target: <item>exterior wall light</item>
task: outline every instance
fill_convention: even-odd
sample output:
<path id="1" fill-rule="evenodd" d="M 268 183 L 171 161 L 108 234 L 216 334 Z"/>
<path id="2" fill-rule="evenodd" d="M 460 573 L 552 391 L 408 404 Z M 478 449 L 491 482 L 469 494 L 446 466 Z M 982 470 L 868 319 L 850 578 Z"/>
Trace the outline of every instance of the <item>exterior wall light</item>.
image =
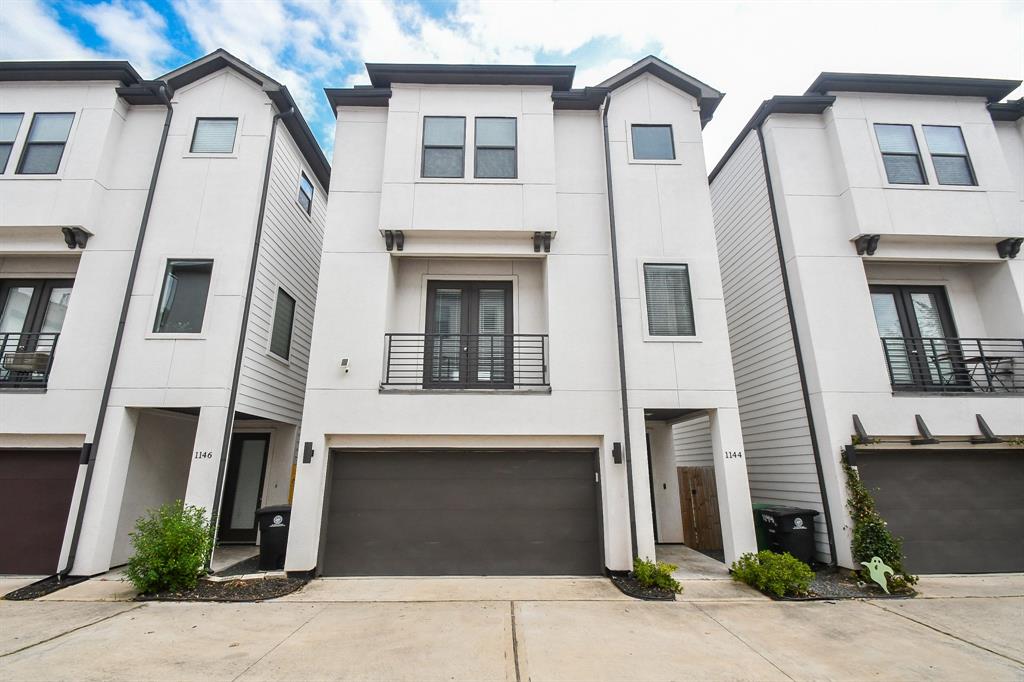
<path id="1" fill-rule="evenodd" d="M 1024 238 L 1017 237 L 1019 238 L 1008 238 L 1001 241 L 996 244 L 998 254 L 1000 258 L 1004 258 L 1015 259 L 1020 252 Z"/>
<path id="2" fill-rule="evenodd" d="M 867 255 L 871 256 L 875 254 L 881 236 L 877 234 L 865 234 L 856 238 L 855 243 L 858 255 Z"/>
<path id="3" fill-rule="evenodd" d="M 392 252 L 396 247 L 398 251 L 404 251 L 404 232 L 400 230 L 385 230 L 384 233 L 385 245 L 387 250 Z"/>
<path id="4" fill-rule="evenodd" d="M 77 248 L 84 249 L 92 233 L 79 227 L 63 227 L 61 229 L 65 242 L 70 250 Z"/>

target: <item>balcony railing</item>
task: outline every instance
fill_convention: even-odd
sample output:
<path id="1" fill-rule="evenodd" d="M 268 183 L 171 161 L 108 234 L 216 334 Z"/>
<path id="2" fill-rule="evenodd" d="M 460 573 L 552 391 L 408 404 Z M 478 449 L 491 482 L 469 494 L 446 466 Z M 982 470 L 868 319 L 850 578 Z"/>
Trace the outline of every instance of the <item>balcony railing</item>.
<path id="1" fill-rule="evenodd" d="M 503 389 L 542 388 L 548 386 L 547 355 L 547 334 L 385 334 L 386 342 L 383 387 L 431 389 Z"/>
<path id="2" fill-rule="evenodd" d="M 0 388 L 45 388 L 49 377 L 59 333 L 0 333 Z"/>
<path id="3" fill-rule="evenodd" d="M 881 339 L 893 390 L 952 393 L 975 392 L 991 393 L 1024 392 L 1024 339 L 934 338 L 886 337 Z"/>

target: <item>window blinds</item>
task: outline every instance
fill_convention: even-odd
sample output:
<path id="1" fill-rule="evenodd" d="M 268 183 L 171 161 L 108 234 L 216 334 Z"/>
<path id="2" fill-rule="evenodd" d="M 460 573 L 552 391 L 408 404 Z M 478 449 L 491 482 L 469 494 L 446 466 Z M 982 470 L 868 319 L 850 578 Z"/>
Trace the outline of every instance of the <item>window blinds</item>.
<path id="1" fill-rule="evenodd" d="M 691 292 L 687 264 L 653 264 L 649 263 L 644 265 L 644 274 L 648 327 L 649 334 L 653 336 L 695 336 L 695 327 Z"/>

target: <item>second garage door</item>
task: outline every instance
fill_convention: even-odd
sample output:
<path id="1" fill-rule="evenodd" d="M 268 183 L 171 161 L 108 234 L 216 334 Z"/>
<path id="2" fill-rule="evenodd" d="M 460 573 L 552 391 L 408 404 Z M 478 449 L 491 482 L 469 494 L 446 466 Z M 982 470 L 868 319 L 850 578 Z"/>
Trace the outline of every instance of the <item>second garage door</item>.
<path id="1" fill-rule="evenodd" d="M 591 451 L 354 451 L 334 450 L 322 566 L 323 575 L 594 575 L 602 571 L 599 489 L 596 473 L 596 454 Z"/>

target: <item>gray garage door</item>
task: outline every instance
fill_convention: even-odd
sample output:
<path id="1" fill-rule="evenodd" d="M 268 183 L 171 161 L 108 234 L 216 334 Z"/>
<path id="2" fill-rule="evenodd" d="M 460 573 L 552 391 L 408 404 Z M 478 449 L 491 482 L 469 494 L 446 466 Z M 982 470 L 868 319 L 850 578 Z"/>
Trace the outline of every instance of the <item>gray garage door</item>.
<path id="1" fill-rule="evenodd" d="M 322 567 L 323 575 L 594 575 L 603 569 L 599 512 L 599 486 L 595 480 L 596 455 L 591 451 L 334 451 Z"/>
<path id="2" fill-rule="evenodd" d="M 916 573 L 964 573 L 1024 571 L 1024 457 L 1020 451 L 926 451 L 899 453 L 857 453 L 857 463 L 862 479 L 873 491 L 878 509 L 896 535 L 903 537 L 907 569 Z"/>

